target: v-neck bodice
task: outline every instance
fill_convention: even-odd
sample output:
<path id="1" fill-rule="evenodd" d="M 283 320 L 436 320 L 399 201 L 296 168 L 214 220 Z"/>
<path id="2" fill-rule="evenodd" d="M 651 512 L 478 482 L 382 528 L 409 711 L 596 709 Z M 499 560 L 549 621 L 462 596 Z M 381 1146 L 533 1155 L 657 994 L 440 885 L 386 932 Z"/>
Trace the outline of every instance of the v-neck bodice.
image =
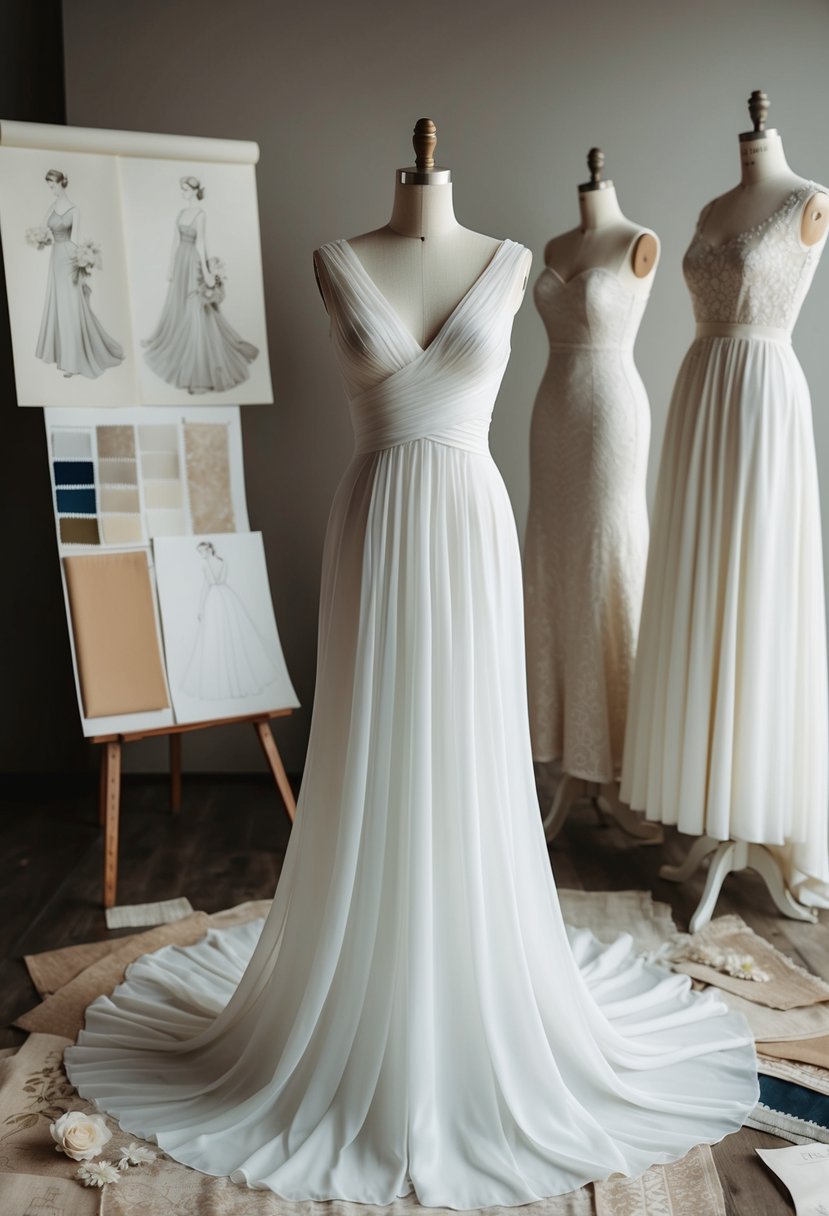
<path id="1" fill-rule="evenodd" d="M 349 400 L 358 451 L 371 451 L 422 438 L 476 451 L 486 451 L 488 430 L 494 403 L 509 356 L 515 280 L 524 261 L 525 247 L 505 239 L 484 269 L 425 348 L 418 343 L 363 266 L 348 242 L 341 240 L 323 246 L 318 250 L 326 279 L 324 288 L 331 321 L 331 330 Z"/>

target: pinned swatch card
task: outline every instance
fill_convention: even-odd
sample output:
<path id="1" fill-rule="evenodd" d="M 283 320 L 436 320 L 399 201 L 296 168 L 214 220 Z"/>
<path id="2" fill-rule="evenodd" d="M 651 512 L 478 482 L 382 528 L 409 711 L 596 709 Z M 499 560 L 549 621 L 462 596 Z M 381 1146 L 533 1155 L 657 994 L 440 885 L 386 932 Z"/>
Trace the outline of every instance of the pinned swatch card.
<path id="1" fill-rule="evenodd" d="M 45 416 L 54 507 L 60 553 L 76 552 L 78 546 L 101 548 L 148 547 L 154 537 L 248 530 L 239 408 L 235 406 L 191 407 L 184 408 L 122 409 L 102 413 L 93 409 L 46 409 Z"/>
<path id="2" fill-rule="evenodd" d="M 71 624 L 84 716 L 89 719 L 167 709 L 169 702 L 157 628 L 153 594 L 146 552 L 140 551 L 69 556 L 63 560 L 71 614 Z"/>
<path id="3" fill-rule="evenodd" d="M 776 1174 L 788 1189 L 794 1203 L 797 1216 L 829 1216 L 829 1144 L 801 1144 L 779 1149 L 755 1149 L 768 1168 Z"/>
<path id="4" fill-rule="evenodd" d="M 153 548 L 168 678 L 177 722 L 187 723 L 297 706 L 298 701 L 285 664 L 274 615 L 261 532 L 249 533 L 217 533 L 199 536 L 155 538 Z"/>

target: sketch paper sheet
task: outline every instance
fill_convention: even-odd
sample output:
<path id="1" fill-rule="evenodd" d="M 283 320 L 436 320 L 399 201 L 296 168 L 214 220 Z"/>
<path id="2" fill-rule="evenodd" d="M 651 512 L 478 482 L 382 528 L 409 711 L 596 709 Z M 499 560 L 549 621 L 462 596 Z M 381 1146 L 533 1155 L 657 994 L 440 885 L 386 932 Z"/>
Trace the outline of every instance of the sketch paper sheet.
<path id="1" fill-rule="evenodd" d="M 0 122 L 0 218 L 19 405 L 115 407 L 200 402 L 260 403 L 273 401 L 267 347 L 255 170 L 256 144 L 92 130 Z"/>
<path id="2" fill-rule="evenodd" d="M 285 664 L 273 611 L 261 532 L 155 539 L 153 547 L 169 685 L 177 722 L 188 723 L 298 706 L 298 701 Z"/>

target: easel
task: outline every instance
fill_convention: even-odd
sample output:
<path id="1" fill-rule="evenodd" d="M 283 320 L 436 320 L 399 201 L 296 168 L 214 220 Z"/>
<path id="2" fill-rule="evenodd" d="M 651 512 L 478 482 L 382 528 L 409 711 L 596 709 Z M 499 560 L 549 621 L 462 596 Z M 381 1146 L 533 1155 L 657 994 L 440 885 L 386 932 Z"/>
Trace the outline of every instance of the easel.
<path id="1" fill-rule="evenodd" d="M 296 804 L 270 725 L 270 719 L 291 715 L 292 708 L 190 724 L 177 724 L 155 729 L 91 737 L 91 742 L 102 745 L 100 771 L 99 820 L 104 829 L 104 860 L 103 881 L 104 907 L 110 908 L 116 903 L 121 775 L 121 750 L 124 743 L 168 734 L 170 749 L 170 802 L 173 813 L 180 811 L 182 787 L 181 760 L 181 736 L 185 733 L 228 724 L 249 723 L 253 726 L 291 821 L 295 818 Z"/>

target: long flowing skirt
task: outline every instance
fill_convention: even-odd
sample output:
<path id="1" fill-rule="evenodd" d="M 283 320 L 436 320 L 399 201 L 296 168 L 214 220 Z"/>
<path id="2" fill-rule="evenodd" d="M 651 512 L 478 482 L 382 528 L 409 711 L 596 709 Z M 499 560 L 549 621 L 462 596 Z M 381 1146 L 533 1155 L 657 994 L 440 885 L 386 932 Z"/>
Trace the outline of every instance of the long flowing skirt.
<path id="1" fill-rule="evenodd" d="M 660 469 L 623 768 L 622 797 L 636 808 L 687 833 L 774 845 L 795 894 L 828 893 L 827 672 L 820 510 L 809 392 L 798 361 L 788 343 L 749 337 L 707 337 L 694 341 L 681 367 L 671 404 Z"/>
<path id="2" fill-rule="evenodd" d="M 755 1059 L 748 1027 L 715 997 L 692 994 L 688 980 L 633 958 L 629 938 L 604 949 L 583 932 L 570 944 L 560 913 L 535 797 L 527 715 L 518 542 L 507 492 L 490 457 L 422 439 L 354 459 L 334 500 L 324 552 L 317 686 L 310 743 L 298 811 L 274 903 L 245 971 L 251 936 L 214 935 L 197 947 L 160 952 L 134 966 L 119 990 L 91 1005 L 79 1043 L 65 1054 L 71 1081 L 134 1134 L 155 1138 L 167 1153 L 191 1166 L 295 1199 L 336 1198 L 383 1204 L 414 1189 L 422 1204 L 463 1208 L 524 1202 L 564 1192 L 617 1171 L 634 1174 L 738 1128 L 757 1099 Z"/>
<path id="3" fill-rule="evenodd" d="M 121 345 L 107 333 L 91 307 L 89 286 L 84 281 L 74 282 L 71 263 L 75 244 L 69 241 L 59 241 L 52 245 L 44 308 L 35 352 L 37 357 L 47 363 L 54 364 L 65 374 L 79 374 L 89 378 L 96 378 L 109 368 L 119 365 L 125 357 Z"/>

